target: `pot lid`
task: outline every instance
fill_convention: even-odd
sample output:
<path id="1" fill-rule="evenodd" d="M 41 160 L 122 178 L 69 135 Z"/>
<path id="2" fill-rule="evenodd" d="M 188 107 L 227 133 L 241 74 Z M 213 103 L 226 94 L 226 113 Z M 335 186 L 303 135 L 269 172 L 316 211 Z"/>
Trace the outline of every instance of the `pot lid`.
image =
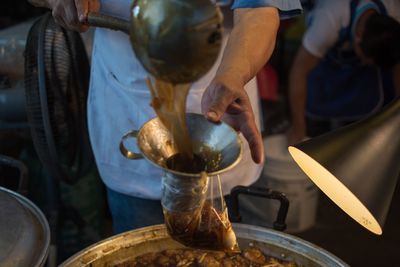
<path id="1" fill-rule="evenodd" d="M 50 240 L 50 230 L 46 219 L 41 211 L 30 201 L 24 197 L 10 190 L 0 187 L 0 266 L 43 266 L 47 256 Z"/>

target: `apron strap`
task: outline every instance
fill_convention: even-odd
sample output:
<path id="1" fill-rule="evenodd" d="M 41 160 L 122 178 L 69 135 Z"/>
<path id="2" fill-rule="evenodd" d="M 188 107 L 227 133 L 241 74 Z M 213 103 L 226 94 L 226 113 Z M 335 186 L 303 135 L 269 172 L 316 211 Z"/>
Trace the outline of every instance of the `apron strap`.
<path id="1" fill-rule="evenodd" d="M 346 42 L 352 42 L 352 35 L 353 29 L 355 25 L 354 24 L 359 15 L 357 12 L 357 8 L 361 0 L 351 0 L 350 3 L 350 17 L 348 25 L 340 30 L 338 40 L 332 48 L 328 52 L 328 58 L 332 59 L 337 62 L 341 62 L 341 58 L 351 58 L 354 52 L 350 52 L 346 49 L 342 50 L 343 46 Z M 377 8 L 381 14 L 386 15 L 387 11 L 384 5 L 381 0 L 371 0 L 372 4 L 376 5 Z M 350 62 L 354 61 L 355 60 L 350 60 Z"/>
<path id="2" fill-rule="evenodd" d="M 377 6 L 379 10 L 382 15 L 387 15 L 387 10 L 382 2 L 383 1 L 377 0 L 372 0 Z"/>
<path id="3" fill-rule="evenodd" d="M 336 48 L 340 48 L 345 42 L 351 39 L 351 32 L 352 26 L 354 22 L 356 13 L 356 9 L 359 3 L 359 0 L 352 0 L 350 3 L 350 19 L 349 23 L 346 28 L 345 28 L 340 31 L 339 38 L 337 42 L 334 47 Z"/>
<path id="4" fill-rule="evenodd" d="M 350 3 L 350 19 L 349 23 L 346 28 L 342 29 L 339 35 L 339 39 L 335 45 L 334 47 L 339 48 L 347 41 L 352 39 L 351 38 L 352 30 L 355 19 L 356 19 L 357 7 L 360 1 L 358 0 L 352 0 Z M 387 15 L 387 11 L 384 5 L 381 0 L 372 0 L 372 1 L 378 8 L 380 13 L 384 15 Z"/>

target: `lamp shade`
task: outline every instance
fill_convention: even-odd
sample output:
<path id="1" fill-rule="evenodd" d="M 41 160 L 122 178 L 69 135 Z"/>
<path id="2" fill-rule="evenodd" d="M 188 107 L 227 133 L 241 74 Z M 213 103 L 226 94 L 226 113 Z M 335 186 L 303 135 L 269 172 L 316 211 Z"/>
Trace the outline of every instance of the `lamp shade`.
<path id="1" fill-rule="evenodd" d="M 320 189 L 345 212 L 360 224 L 375 234 L 380 235 L 388 212 L 400 171 L 400 101 L 398 97 L 383 110 L 363 120 L 331 132 L 289 147 L 289 152 L 299 166 Z"/>

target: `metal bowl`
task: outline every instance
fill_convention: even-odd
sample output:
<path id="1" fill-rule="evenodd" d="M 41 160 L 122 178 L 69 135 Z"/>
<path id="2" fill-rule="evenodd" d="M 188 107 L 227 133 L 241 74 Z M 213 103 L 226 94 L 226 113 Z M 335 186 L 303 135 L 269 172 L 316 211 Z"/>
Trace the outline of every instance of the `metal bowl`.
<path id="1" fill-rule="evenodd" d="M 74 255 L 60 265 L 65 267 L 102 266 L 112 266 L 120 263 L 125 262 L 145 253 L 152 252 L 158 252 L 167 249 L 183 248 L 183 246 L 172 239 L 168 234 L 165 225 L 155 225 L 130 231 L 114 236 L 95 244 L 88 248 Z M 327 266 L 334 267 L 341 267 L 350 266 L 335 256 L 321 248 L 308 242 L 293 236 L 273 230 L 244 224 L 233 224 L 234 229 L 239 242 L 240 247 L 243 249 L 253 245 L 262 250 L 266 254 L 284 260 L 294 262 L 302 266 L 317 267 Z"/>

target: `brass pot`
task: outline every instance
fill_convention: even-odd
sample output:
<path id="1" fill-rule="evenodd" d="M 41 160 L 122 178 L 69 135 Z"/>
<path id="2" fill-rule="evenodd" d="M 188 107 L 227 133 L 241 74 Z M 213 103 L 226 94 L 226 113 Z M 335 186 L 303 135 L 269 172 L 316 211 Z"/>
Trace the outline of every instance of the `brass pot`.
<path id="1" fill-rule="evenodd" d="M 158 252 L 167 249 L 183 248 L 183 245 L 173 240 L 168 234 L 165 225 L 155 225 L 130 231 L 111 237 L 77 253 L 60 265 L 64 267 L 103 266 L 112 266 L 126 261 L 148 252 Z M 297 263 L 299 265 L 311 267 L 317 266 L 344 267 L 348 265 L 337 257 L 317 246 L 296 237 L 277 231 L 259 227 L 243 224 L 233 224 L 234 229 L 238 239 L 240 247 L 243 249 L 252 245 L 256 246 L 266 254 L 276 258 Z"/>

